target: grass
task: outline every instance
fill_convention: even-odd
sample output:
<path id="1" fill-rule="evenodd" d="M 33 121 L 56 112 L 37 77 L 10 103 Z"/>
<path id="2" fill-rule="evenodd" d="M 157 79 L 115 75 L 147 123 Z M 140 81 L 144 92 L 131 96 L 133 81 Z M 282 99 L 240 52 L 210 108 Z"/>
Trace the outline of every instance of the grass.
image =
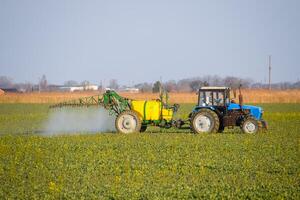
<path id="1" fill-rule="evenodd" d="M 196 135 L 172 129 L 163 130 L 152 128 L 144 134 L 137 134 L 125 135 L 109 133 L 105 134 L 84 134 L 64 135 L 52 137 L 40 136 L 38 133 L 48 116 L 47 104 L 0 104 L 0 170 L 0 199 L 77 199 L 81 198 L 90 199 L 219 199 L 299 199 L 300 165 L 299 145 L 300 121 L 300 104 L 263 104 L 266 119 L 271 127 L 269 132 L 255 135 L 242 134 L 240 131 L 228 129 L 222 134 L 204 134 Z M 185 117 L 194 105 L 184 103 L 176 117 Z"/>

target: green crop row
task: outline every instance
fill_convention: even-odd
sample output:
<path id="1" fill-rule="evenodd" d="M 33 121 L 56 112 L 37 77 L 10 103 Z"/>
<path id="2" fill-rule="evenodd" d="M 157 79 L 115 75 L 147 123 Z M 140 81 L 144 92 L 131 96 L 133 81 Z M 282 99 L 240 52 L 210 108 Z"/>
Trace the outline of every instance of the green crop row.
<path id="1" fill-rule="evenodd" d="M 101 134 L 74 133 L 73 135 L 43 136 L 38 133 L 48 115 L 47 106 L 43 105 L 26 104 L 10 105 L 0 104 L 0 128 L 2 135 L 0 139 L 0 199 L 300 199 L 300 151 L 299 147 L 300 135 L 300 107 L 296 104 L 285 104 L 263 105 L 265 109 L 265 119 L 270 123 L 270 132 L 253 135 L 244 134 L 237 130 L 227 130 L 221 134 L 201 134 L 197 135 L 172 129 L 164 131 L 156 128 L 149 129 L 146 133 L 125 135 L 111 133 Z M 186 116 L 191 109 L 193 105 L 183 105 L 176 117 Z"/>

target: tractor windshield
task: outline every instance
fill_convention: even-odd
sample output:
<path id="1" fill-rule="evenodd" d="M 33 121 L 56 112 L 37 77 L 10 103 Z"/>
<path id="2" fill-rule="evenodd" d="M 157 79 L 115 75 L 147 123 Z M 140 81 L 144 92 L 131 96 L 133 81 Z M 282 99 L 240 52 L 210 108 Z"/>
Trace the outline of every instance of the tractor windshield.
<path id="1" fill-rule="evenodd" d="M 199 90 L 199 98 L 198 100 L 199 106 L 224 106 L 228 103 L 227 101 L 229 98 L 227 92 L 224 90 Z"/>

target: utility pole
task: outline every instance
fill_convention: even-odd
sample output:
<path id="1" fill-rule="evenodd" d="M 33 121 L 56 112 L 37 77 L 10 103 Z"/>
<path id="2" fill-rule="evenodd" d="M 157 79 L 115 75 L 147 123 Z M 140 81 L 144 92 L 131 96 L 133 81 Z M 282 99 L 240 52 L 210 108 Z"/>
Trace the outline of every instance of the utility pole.
<path id="1" fill-rule="evenodd" d="M 269 90 L 271 90 L 271 55 L 269 55 Z"/>

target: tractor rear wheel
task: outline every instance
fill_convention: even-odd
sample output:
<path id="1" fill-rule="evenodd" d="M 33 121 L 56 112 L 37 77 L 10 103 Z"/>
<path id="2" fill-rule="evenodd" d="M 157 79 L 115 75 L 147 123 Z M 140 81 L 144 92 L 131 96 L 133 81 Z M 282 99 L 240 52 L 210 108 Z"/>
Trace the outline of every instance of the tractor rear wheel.
<path id="1" fill-rule="evenodd" d="M 257 120 L 253 117 L 249 117 L 245 119 L 241 124 L 241 128 L 244 133 L 253 134 L 257 133 L 262 130 L 262 125 L 261 121 Z"/>
<path id="2" fill-rule="evenodd" d="M 201 109 L 199 112 L 194 115 L 191 121 L 191 128 L 193 131 L 193 132 L 197 134 L 202 133 L 214 133 L 218 131 L 219 129 L 220 123 L 218 115 L 213 111 L 209 109 Z"/>
<path id="3" fill-rule="evenodd" d="M 141 122 L 137 114 L 133 111 L 129 110 L 130 111 L 125 111 L 119 114 L 115 121 L 115 125 L 116 129 L 119 133 L 130 134 L 128 133 L 140 132 L 141 126 Z"/>

